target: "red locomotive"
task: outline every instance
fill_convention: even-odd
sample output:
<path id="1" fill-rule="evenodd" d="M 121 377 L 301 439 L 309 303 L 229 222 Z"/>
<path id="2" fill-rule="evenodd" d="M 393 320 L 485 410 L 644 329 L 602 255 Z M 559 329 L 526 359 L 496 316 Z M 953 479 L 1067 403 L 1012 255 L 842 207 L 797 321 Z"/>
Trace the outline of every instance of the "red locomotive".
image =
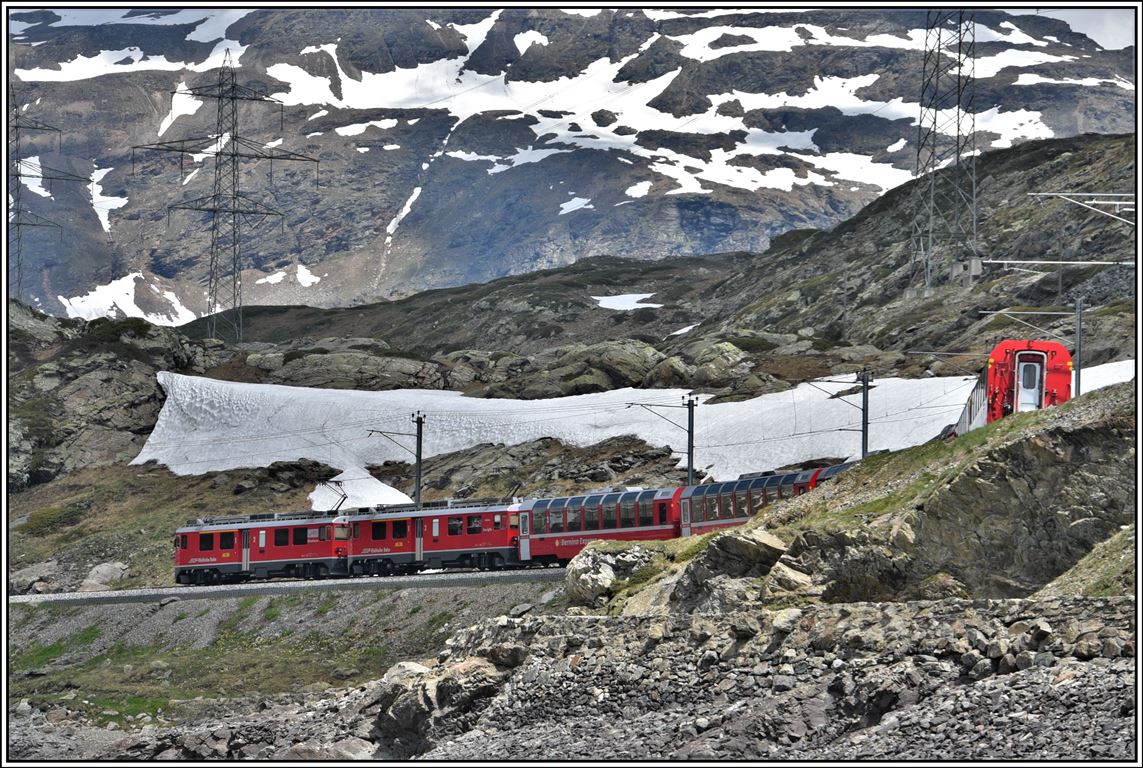
<path id="1" fill-rule="evenodd" d="M 655 490 L 598 491 L 567 497 L 491 502 L 456 500 L 426 504 L 421 508 L 405 505 L 326 512 L 285 513 L 195 520 L 175 532 L 175 580 L 182 585 L 280 577 L 315 578 L 411 573 L 430 568 L 468 568 L 489 569 L 564 564 L 594 539 L 650 540 L 695 535 L 743 523 L 772 500 L 802 494 L 852 465 L 848 463 L 787 474 L 764 473 L 720 483 Z"/>
<path id="2" fill-rule="evenodd" d="M 1067 349 L 1060 343 L 1025 340 L 1005 340 L 996 345 L 989 355 L 988 361 L 957 423 L 946 435 L 951 436 L 961 435 L 1013 413 L 1040 409 L 1065 402 L 1071 398 L 1073 361 Z"/>

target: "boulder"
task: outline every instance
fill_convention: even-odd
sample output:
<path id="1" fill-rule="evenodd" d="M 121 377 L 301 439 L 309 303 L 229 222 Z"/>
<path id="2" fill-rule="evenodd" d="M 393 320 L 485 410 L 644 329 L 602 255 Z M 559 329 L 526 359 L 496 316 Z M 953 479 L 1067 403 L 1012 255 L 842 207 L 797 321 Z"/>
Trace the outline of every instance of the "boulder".
<path id="1" fill-rule="evenodd" d="M 109 562 L 100 564 L 93 567 L 76 591 L 83 592 L 107 591 L 112 584 L 123 579 L 128 573 L 128 566 L 120 562 Z"/>
<path id="2" fill-rule="evenodd" d="M 637 569 L 650 562 L 653 556 L 651 552 L 634 544 L 630 549 L 618 553 L 606 552 L 590 547 L 582 551 L 571 560 L 565 571 L 565 589 L 571 604 L 591 607 L 598 605 L 600 598 L 608 598 L 617 591 L 619 583 L 631 577 Z"/>
<path id="3" fill-rule="evenodd" d="M 52 560 L 28 566 L 13 573 L 9 576 L 9 588 L 13 593 L 22 594 L 32 592 L 49 591 L 45 589 L 37 589 L 38 585 L 51 585 L 54 578 L 59 572 L 59 566 L 58 561 Z"/>

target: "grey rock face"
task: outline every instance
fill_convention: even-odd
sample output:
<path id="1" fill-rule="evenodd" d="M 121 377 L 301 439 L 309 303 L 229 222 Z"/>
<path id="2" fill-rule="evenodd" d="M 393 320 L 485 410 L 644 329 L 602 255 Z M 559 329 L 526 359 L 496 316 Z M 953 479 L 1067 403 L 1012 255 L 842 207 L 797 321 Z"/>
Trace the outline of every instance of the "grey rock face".
<path id="1" fill-rule="evenodd" d="M 97 565 L 92 568 L 85 579 L 76 590 L 82 592 L 89 592 L 106 591 L 111 585 L 127 576 L 129 568 L 124 563 L 116 562 L 110 562 Z"/>
<path id="2" fill-rule="evenodd" d="M 613 594 L 617 585 L 629 578 L 640 568 L 651 561 L 652 553 L 636 545 L 620 553 L 612 553 L 591 549 L 584 550 L 571 561 L 565 570 L 565 590 L 569 600 L 573 605 L 596 606 Z"/>

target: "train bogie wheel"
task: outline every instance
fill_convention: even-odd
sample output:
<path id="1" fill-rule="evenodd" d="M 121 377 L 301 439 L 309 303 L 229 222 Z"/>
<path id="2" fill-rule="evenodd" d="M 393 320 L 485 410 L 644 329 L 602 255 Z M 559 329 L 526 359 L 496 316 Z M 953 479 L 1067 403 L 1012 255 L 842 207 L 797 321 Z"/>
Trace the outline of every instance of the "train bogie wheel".
<path id="1" fill-rule="evenodd" d="M 327 578 L 329 574 L 328 566 L 319 563 L 315 566 L 314 571 L 314 578 L 319 580 Z"/>

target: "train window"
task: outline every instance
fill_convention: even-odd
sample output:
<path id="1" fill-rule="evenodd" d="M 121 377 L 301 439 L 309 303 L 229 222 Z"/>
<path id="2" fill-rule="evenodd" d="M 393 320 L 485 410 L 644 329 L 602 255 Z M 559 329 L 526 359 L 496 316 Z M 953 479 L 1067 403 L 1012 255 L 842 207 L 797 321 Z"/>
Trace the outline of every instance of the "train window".
<path id="1" fill-rule="evenodd" d="M 349 539 L 349 527 L 346 525 L 334 525 L 334 540 L 339 541 L 344 541 Z"/>
<path id="2" fill-rule="evenodd" d="M 542 500 L 535 503 L 532 509 L 532 530 L 533 534 L 540 534 L 548 532 L 548 524 L 547 507 L 550 502 L 547 500 Z"/>
<path id="3" fill-rule="evenodd" d="M 636 493 L 625 493 L 620 500 L 620 512 L 619 519 L 620 527 L 634 527 L 636 519 L 635 514 L 635 506 L 637 495 Z"/>
<path id="4" fill-rule="evenodd" d="M 501 530 L 503 527 L 503 515 L 499 514 L 495 514 L 493 517 L 493 530 Z"/>
<path id="5" fill-rule="evenodd" d="M 519 525 L 519 513 L 511 513 L 509 516 L 509 529 L 518 529 Z"/>
<path id="6" fill-rule="evenodd" d="M 734 517 L 734 493 L 730 490 L 731 486 L 724 486 L 720 498 L 720 518 L 726 519 Z"/>
<path id="7" fill-rule="evenodd" d="M 182 534 L 180 538 L 181 538 L 181 548 L 185 549 L 188 548 L 188 537 L 186 534 Z"/>
<path id="8" fill-rule="evenodd" d="M 468 534 L 478 534 L 482 532 L 482 515 L 469 515 L 467 518 L 467 527 L 466 529 Z"/>
<path id="9" fill-rule="evenodd" d="M 600 518 L 598 504 L 593 506 L 589 505 L 585 505 L 585 530 L 593 531 L 600 529 Z"/>
<path id="10" fill-rule="evenodd" d="M 213 550 L 214 546 L 214 533 L 202 533 L 199 538 L 199 550 L 204 552 Z"/>
<path id="11" fill-rule="evenodd" d="M 393 539 L 405 539 L 408 535 L 408 520 L 397 520 L 393 521 L 392 532 Z"/>
<path id="12" fill-rule="evenodd" d="M 705 498 L 705 520 L 716 520 L 718 517 L 718 495 L 715 489 L 711 488 L 708 492 Z"/>
<path id="13" fill-rule="evenodd" d="M 650 526 L 654 524 L 653 506 L 652 508 L 654 492 L 648 492 L 640 495 L 637 502 L 638 514 L 638 524 L 641 526 Z"/>
<path id="14" fill-rule="evenodd" d="M 223 532 L 219 534 L 219 549 L 233 549 L 235 545 L 235 534 L 232 530 L 228 532 Z"/>
<path id="15" fill-rule="evenodd" d="M 461 535 L 463 531 L 463 518 L 460 516 L 450 516 L 447 520 L 448 535 Z"/>
<path id="16" fill-rule="evenodd" d="M 707 489 L 704 485 L 693 488 L 689 501 L 693 522 L 702 522 L 705 518 L 705 496 Z"/>
<path id="17" fill-rule="evenodd" d="M 352 536 L 355 540 L 356 539 L 360 538 L 360 523 L 353 523 Z"/>
<path id="18" fill-rule="evenodd" d="M 693 521 L 693 517 L 691 515 L 691 501 L 689 498 L 680 500 L 680 507 L 682 519 Z"/>
<path id="19" fill-rule="evenodd" d="M 1033 365 L 1023 365 L 1021 370 L 1022 376 L 1022 388 L 1028 390 L 1034 390 L 1038 387 L 1039 370 L 1037 366 Z"/>
<path id="20" fill-rule="evenodd" d="M 657 504 L 658 514 L 658 525 L 665 525 L 667 521 L 667 502 L 661 502 Z"/>
<path id="21" fill-rule="evenodd" d="M 567 532 L 577 532 L 583 529 L 582 522 L 582 508 L 581 503 L 571 503 L 577 501 L 574 499 L 569 502 L 566 513 L 567 519 Z M 582 499 L 578 500 L 582 503 Z"/>
<path id="22" fill-rule="evenodd" d="M 327 541 L 329 537 L 328 526 L 319 526 L 317 533 L 318 533 L 318 539 L 321 541 Z"/>
<path id="23" fill-rule="evenodd" d="M 287 546 L 289 543 L 289 528 L 278 528 L 274 530 L 274 546 Z"/>
<path id="24" fill-rule="evenodd" d="M 570 532 L 583 530 L 582 515 L 583 511 L 584 497 L 573 497 L 567 503 L 567 530 Z"/>
<path id="25" fill-rule="evenodd" d="M 609 494 L 602 499 L 602 528 L 608 529 L 617 527 L 616 505 L 620 498 L 620 494 Z"/>
<path id="26" fill-rule="evenodd" d="M 765 492 L 761 489 L 752 489 L 750 493 L 752 509 L 755 513 L 763 506 L 765 505 Z"/>
<path id="27" fill-rule="evenodd" d="M 266 545 L 266 530 L 258 530 L 258 545 L 259 549 L 264 549 Z"/>
<path id="28" fill-rule="evenodd" d="M 308 532 L 306 528 L 302 527 L 296 527 L 291 530 L 293 530 L 292 543 L 295 545 L 305 545 L 308 541 Z"/>
<path id="29" fill-rule="evenodd" d="M 564 532 L 563 509 L 567 501 L 566 499 L 556 499 L 551 502 L 549 506 L 549 529 L 551 533 L 560 533 Z"/>
<path id="30" fill-rule="evenodd" d="M 440 534 L 440 525 L 439 527 L 440 519 L 435 517 L 431 522 L 431 535 L 434 540 L 437 540 Z"/>
<path id="31" fill-rule="evenodd" d="M 371 525 L 371 538 L 374 540 L 384 540 L 387 534 L 386 530 L 387 524 L 385 521 L 373 521 Z"/>

